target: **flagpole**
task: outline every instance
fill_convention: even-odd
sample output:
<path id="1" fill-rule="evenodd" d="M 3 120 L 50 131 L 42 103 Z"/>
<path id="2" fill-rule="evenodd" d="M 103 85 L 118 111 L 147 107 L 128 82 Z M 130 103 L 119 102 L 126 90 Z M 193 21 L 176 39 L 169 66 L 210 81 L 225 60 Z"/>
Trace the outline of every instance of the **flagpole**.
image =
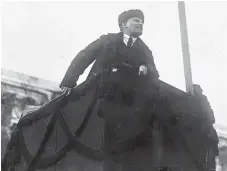
<path id="1" fill-rule="evenodd" d="M 191 67 L 190 56 L 189 45 L 188 41 L 187 24 L 186 20 L 185 5 L 184 1 L 178 1 L 178 7 L 179 17 L 180 27 L 181 35 L 182 53 L 183 57 L 184 73 L 185 78 L 186 90 L 188 93 L 192 93 L 193 95 L 193 91 L 192 87 L 193 85 L 192 76 Z"/>

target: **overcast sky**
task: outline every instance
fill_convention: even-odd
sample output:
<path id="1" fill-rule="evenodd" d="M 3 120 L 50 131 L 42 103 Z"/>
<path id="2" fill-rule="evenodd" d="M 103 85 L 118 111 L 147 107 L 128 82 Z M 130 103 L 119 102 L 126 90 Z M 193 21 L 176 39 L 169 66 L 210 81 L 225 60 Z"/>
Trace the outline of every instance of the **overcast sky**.
<path id="1" fill-rule="evenodd" d="M 130 2 L 121 3 L 117 2 L 112 3 L 84 2 L 14 2 L 10 3 L 5 3 L 2 7 L 2 24 L 1 29 L 2 37 L 1 41 L 2 45 L 2 68 L 8 69 L 56 82 L 60 83 L 71 61 L 79 51 L 103 34 L 111 32 L 119 32 L 117 21 L 118 15 L 123 11 L 136 8 L 141 9 L 145 15 L 144 33 L 141 37 L 153 52 L 156 65 L 160 73 L 160 79 L 180 89 L 185 90 L 182 54 L 181 50 L 180 31 L 177 2 L 146 2 L 142 3 Z M 226 67 L 227 63 L 227 2 L 186 2 L 186 11 L 188 26 L 188 31 L 191 59 L 193 79 L 194 83 L 200 84 L 204 90 L 204 94 L 207 95 L 212 107 L 215 112 L 216 122 L 227 125 L 227 88 L 226 77 L 224 73 L 227 73 Z M 80 83 L 84 80 L 87 73 L 80 77 Z"/>

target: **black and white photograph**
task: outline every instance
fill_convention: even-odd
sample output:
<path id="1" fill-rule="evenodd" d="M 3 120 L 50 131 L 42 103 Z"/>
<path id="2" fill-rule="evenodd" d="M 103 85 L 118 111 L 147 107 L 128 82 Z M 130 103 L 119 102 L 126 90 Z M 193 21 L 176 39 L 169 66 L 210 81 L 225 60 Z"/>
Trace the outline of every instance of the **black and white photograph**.
<path id="1" fill-rule="evenodd" d="M 8 1 L 0 2 L 1 22 L 0 50 L 1 59 L 1 171 L 227 171 L 227 83 L 226 79 L 227 67 L 227 2 L 222 1 L 74 1 Z"/>

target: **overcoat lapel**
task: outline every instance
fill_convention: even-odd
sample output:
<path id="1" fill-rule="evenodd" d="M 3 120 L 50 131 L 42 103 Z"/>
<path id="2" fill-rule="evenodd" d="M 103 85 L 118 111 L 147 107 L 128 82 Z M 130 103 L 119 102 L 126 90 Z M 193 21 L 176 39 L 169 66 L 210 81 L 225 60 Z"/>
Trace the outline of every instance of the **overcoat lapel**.
<path id="1" fill-rule="evenodd" d="M 107 35 L 103 41 L 102 39 L 103 48 L 102 48 L 97 56 L 96 63 L 95 61 L 94 65 L 91 70 L 88 77 L 89 78 L 101 73 L 103 70 L 108 69 L 109 65 L 111 65 L 112 60 L 116 57 L 117 48 L 117 44 L 118 40 L 122 39 L 123 35 L 123 33 L 119 32 L 121 33 L 109 34 Z"/>

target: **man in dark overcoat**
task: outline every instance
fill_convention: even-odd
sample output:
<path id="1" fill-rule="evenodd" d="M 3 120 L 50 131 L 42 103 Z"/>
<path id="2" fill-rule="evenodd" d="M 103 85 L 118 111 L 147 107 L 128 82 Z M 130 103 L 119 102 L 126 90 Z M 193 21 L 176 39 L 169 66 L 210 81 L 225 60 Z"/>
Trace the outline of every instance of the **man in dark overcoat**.
<path id="1" fill-rule="evenodd" d="M 77 86 L 77 81 L 79 77 L 90 64 L 94 61 L 94 64 L 85 82 L 91 80 L 101 74 L 102 76 L 97 99 L 104 99 L 104 103 L 99 108 L 99 114 L 105 118 L 105 136 L 104 138 L 107 144 L 113 144 L 110 152 L 118 154 L 118 160 L 127 145 L 128 149 L 131 149 L 135 144 L 129 141 L 136 141 L 136 144 L 140 144 L 143 139 L 144 134 L 138 138 L 131 138 L 135 135 L 139 135 L 149 120 L 149 112 L 151 104 L 149 104 L 151 98 L 155 98 L 158 94 L 158 87 L 155 82 L 159 78 L 159 74 L 156 68 L 153 57 L 152 52 L 139 37 L 143 34 L 144 15 L 143 12 L 137 9 L 125 11 L 118 16 L 118 24 L 120 29 L 120 33 L 110 33 L 102 36 L 93 42 L 84 49 L 78 53 L 71 63 L 60 85 L 61 88 L 69 95 L 73 87 Z M 152 141 L 157 140 L 157 141 L 153 143 L 155 151 L 153 151 L 154 155 L 159 156 L 159 150 L 158 149 L 160 137 L 153 138 Z M 149 157 L 145 155 L 150 155 L 149 150 L 143 149 L 147 152 L 142 157 L 150 161 Z M 115 167 L 108 162 L 107 167 Z M 124 142 L 117 145 L 114 144 L 116 142 Z"/>
<path id="2" fill-rule="evenodd" d="M 121 31 L 115 34 L 111 33 L 107 35 L 103 35 L 98 39 L 93 42 L 84 49 L 78 53 L 71 63 L 60 85 L 62 87 L 66 87 L 71 88 L 75 86 L 77 81 L 79 77 L 90 64 L 95 61 L 95 62 L 88 76 L 90 78 L 95 76 L 103 72 L 103 70 L 107 69 L 111 72 L 117 72 L 121 67 L 130 68 L 127 76 L 131 75 L 136 76 L 134 80 L 141 75 L 147 75 L 151 79 L 155 79 L 159 78 L 159 74 L 156 68 L 154 61 L 153 56 L 151 51 L 139 37 L 143 31 L 144 15 L 142 11 L 138 10 L 130 10 L 119 15 L 118 22 Z M 108 66 L 113 68 L 105 68 L 107 67 L 106 63 L 111 63 L 112 66 L 108 65 Z"/>

